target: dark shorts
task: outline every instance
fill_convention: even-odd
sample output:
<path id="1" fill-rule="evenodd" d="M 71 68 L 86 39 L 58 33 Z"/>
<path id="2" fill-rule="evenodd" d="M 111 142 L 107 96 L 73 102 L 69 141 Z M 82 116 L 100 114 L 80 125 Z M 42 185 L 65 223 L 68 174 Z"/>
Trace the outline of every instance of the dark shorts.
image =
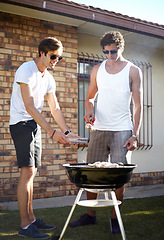
<path id="1" fill-rule="evenodd" d="M 126 147 L 123 147 L 126 142 L 128 138 L 130 138 L 132 134 L 132 130 L 124 131 L 104 131 L 96 130 L 91 133 L 90 141 L 88 146 L 87 161 L 89 163 L 93 163 L 97 161 L 109 161 L 109 160 L 113 163 L 121 162 L 125 164 L 127 164 L 127 154 L 128 152 Z"/>
<path id="2" fill-rule="evenodd" d="M 19 168 L 24 167 L 30 166 L 34 166 L 36 167 L 41 165 L 41 155 L 42 149 L 41 144 L 41 129 L 38 125 L 34 120 L 30 120 L 28 121 L 22 121 L 14 125 L 10 125 L 10 131 L 12 138 L 13 139 L 16 151 L 18 166 Z"/>

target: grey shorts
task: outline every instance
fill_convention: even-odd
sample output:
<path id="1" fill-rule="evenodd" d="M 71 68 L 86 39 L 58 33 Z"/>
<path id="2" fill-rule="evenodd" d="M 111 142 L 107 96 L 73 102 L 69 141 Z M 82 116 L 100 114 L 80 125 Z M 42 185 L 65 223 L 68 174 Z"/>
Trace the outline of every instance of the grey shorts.
<path id="1" fill-rule="evenodd" d="M 89 163 L 93 163 L 97 161 L 108 161 L 109 159 L 113 163 L 121 162 L 125 164 L 127 164 L 127 153 L 128 151 L 126 147 L 123 147 L 127 140 L 131 137 L 132 133 L 132 131 L 131 130 L 123 131 L 104 131 L 96 130 L 91 133 L 90 141 L 88 146 L 87 161 Z"/>
<path id="2" fill-rule="evenodd" d="M 10 132 L 15 146 L 17 158 L 18 168 L 24 167 L 34 166 L 36 167 L 41 165 L 41 155 L 42 149 L 41 144 L 41 129 L 34 120 L 31 120 L 27 121 L 22 121 L 14 125 L 10 125 Z"/>

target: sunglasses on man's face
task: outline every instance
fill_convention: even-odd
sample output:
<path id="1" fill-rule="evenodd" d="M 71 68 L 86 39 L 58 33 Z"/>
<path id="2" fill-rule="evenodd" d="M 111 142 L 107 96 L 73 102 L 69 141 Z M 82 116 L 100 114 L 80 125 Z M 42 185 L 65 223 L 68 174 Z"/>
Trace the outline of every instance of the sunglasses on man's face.
<path id="1" fill-rule="evenodd" d="M 111 55 L 113 55 L 117 53 L 119 51 L 117 50 L 113 50 L 107 51 L 109 50 L 103 50 L 104 55 L 105 54 L 109 54 L 110 51 Z"/>
<path id="2" fill-rule="evenodd" d="M 51 55 L 50 58 L 52 60 L 54 60 L 58 58 L 58 62 L 59 61 L 63 58 L 61 56 L 53 55 Z"/>

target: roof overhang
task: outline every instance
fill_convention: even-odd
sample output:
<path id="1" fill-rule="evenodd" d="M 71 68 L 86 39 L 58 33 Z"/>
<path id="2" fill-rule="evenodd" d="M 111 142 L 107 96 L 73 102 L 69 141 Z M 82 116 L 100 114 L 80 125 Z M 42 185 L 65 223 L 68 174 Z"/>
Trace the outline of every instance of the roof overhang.
<path id="1" fill-rule="evenodd" d="M 45 1 L 41 0 L 4 0 L 0 0 L 0 9 L 1 11 L 28 17 L 39 19 L 51 22 L 68 25 L 76 27 L 79 33 L 92 35 L 100 38 L 105 32 L 112 30 L 120 30 L 123 35 L 124 35 L 126 42 L 131 42 L 140 44 L 155 48 L 164 49 L 164 26 L 139 20 L 132 18 L 104 10 L 99 9 L 79 4 L 71 3 L 66 0 L 49 0 Z"/>
<path id="2" fill-rule="evenodd" d="M 65 17 L 71 18 L 71 22 L 72 26 L 79 26 L 79 21 L 90 22 L 116 28 L 138 33 L 158 38 L 164 39 L 164 26 L 162 25 L 156 24 L 127 16 L 113 12 L 108 11 L 97 8 L 91 7 L 85 6 L 87 5 L 78 4 L 64 0 L 44 0 L 46 1 L 40 0 L 0 0 L 2 2 L 7 4 L 11 4 L 41 11 L 56 14 Z"/>

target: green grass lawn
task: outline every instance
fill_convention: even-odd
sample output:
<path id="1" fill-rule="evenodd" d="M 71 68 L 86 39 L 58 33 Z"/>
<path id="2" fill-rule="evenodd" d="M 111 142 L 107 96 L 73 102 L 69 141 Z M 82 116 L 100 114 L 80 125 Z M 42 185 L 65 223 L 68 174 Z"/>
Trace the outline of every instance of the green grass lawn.
<path id="1" fill-rule="evenodd" d="M 159 196 L 157 197 L 146 198 L 138 199 L 132 199 L 124 200 L 121 210 L 121 214 L 125 230 L 127 240 L 164 240 L 164 196 Z M 63 237 L 63 240 L 107 240 L 111 239 L 116 240 L 122 239 L 121 235 L 113 235 L 113 238 L 110 234 L 108 212 L 109 208 L 99 208 L 97 211 L 97 224 L 92 226 L 88 226 L 75 228 L 70 228 L 68 227 Z M 45 232 L 52 236 L 54 235 L 60 235 L 69 213 L 71 207 L 59 207 L 57 208 L 53 208 L 39 209 L 35 210 L 36 217 L 42 218 L 46 223 L 58 225 L 56 229 L 50 232 Z M 17 235 L 19 227 L 20 220 L 18 211 L 5 211 L 0 213 L 0 240 L 18 240 L 24 239 Z M 85 212 L 85 207 L 76 206 L 75 210 L 71 219 L 72 220 L 77 218 Z"/>

